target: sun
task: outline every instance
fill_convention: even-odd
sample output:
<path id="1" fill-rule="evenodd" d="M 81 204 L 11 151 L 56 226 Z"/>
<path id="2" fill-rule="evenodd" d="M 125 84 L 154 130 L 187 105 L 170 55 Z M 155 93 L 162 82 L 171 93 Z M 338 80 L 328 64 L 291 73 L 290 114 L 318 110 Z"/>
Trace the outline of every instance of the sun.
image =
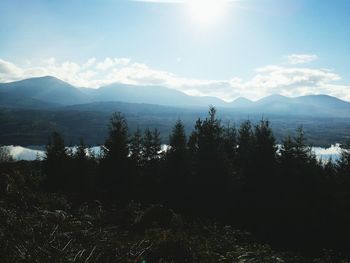
<path id="1" fill-rule="evenodd" d="M 194 20 L 196 22 L 201 25 L 210 25 L 215 23 L 222 19 L 225 14 L 225 10 L 227 6 L 228 0 L 187 0 L 186 3 L 187 7 L 189 11 L 190 18 Z"/>

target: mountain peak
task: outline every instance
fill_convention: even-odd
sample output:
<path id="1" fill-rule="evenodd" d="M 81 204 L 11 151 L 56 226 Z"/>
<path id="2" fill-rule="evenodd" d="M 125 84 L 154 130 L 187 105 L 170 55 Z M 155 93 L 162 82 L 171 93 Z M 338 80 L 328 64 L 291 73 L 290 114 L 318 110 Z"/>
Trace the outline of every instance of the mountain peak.
<path id="1" fill-rule="evenodd" d="M 24 81 L 39 82 L 54 83 L 58 83 L 67 85 L 72 86 L 72 85 L 60 79 L 50 75 L 46 75 L 48 76 L 35 77 L 22 80 L 20 81 Z"/>
<path id="2" fill-rule="evenodd" d="M 11 95 L 18 97 L 19 96 L 32 99 L 37 100 L 44 102 L 63 105 L 69 105 L 89 102 L 90 101 L 87 95 L 83 93 L 75 87 L 55 77 L 51 76 L 46 76 L 42 77 L 36 77 L 13 82 L 1 84 L 1 91 L 6 93 L 10 96 Z"/>
<path id="3" fill-rule="evenodd" d="M 278 94 L 273 94 L 256 101 L 257 104 L 262 104 L 274 102 L 283 102 L 288 100 L 291 98 Z"/>
<path id="4" fill-rule="evenodd" d="M 246 107 L 251 106 L 254 102 L 244 97 L 239 97 L 237 98 L 230 103 L 232 106 L 237 107 Z"/>
<path id="5" fill-rule="evenodd" d="M 284 99 L 289 98 L 280 94 L 273 94 L 271 95 L 267 96 L 264 98 L 275 99 Z"/>

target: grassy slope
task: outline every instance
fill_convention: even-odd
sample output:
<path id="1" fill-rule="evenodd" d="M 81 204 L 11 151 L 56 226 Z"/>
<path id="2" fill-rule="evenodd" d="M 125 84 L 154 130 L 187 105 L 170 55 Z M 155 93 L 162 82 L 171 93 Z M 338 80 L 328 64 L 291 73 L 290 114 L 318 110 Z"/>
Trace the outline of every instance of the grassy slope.
<path id="1" fill-rule="evenodd" d="M 268 245 L 256 242 L 250 234 L 236 229 L 230 226 L 223 226 L 211 221 L 189 221 L 161 206 L 142 207 L 138 204 L 132 203 L 123 208 L 104 207 L 99 201 L 94 201 L 73 207 L 63 196 L 37 192 L 40 175 L 36 173 L 31 164 L 16 168 L 0 165 L 0 256 L 3 262 L 132 262 L 137 263 L 174 262 L 196 262 L 200 263 L 213 262 L 347 262 L 329 253 L 316 258 L 305 258 L 292 253 L 275 251 Z"/>

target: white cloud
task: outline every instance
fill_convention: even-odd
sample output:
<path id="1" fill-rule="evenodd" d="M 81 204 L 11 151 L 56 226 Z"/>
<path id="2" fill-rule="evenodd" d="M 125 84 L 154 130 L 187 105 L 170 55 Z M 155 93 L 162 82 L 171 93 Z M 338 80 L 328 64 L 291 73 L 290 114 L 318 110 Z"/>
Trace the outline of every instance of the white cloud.
<path id="1" fill-rule="evenodd" d="M 124 66 L 129 64 L 130 63 L 130 59 L 128 58 L 105 58 L 105 60 L 100 62 L 96 65 L 96 68 L 99 70 L 106 70 L 111 68 L 115 66 Z"/>
<path id="2" fill-rule="evenodd" d="M 111 58 L 107 58 L 103 61 L 98 63 L 96 67 L 97 69 L 102 70 L 106 70 L 114 66 L 114 62 Z"/>
<path id="3" fill-rule="evenodd" d="M 268 88 L 288 87 L 297 86 L 305 86 L 312 87 L 319 86 L 328 82 L 340 80 L 340 76 L 332 71 L 325 69 L 317 69 L 289 67 L 273 66 L 268 66 L 266 67 L 257 69 L 258 74 L 251 81 L 254 86 Z"/>
<path id="4" fill-rule="evenodd" d="M 114 61 L 115 65 L 126 65 L 130 63 L 131 61 L 131 59 L 129 58 L 114 58 Z"/>
<path id="5" fill-rule="evenodd" d="M 83 68 L 86 69 L 84 68 L 88 68 L 95 64 L 96 60 L 96 58 L 91 58 L 87 60 L 86 63 L 83 64 Z"/>
<path id="6" fill-rule="evenodd" d="M 56 59 L 53 57 L 50 58 L 45 60 L 43 60 L 43 64 L 48 65 L 54 65 L 56 63 Z"/>
<path id="7" fill-rule="evenodd" d="M 18 67 L 14 64 L 10 62 L 4 60 L 0 58 L 0 82 L 6 82 L 16 80 L 21 78 L 23 74 L 22 69 Z"/>
<path id="8" fill-rule="evenodd" d="M 318 56 L 313 54 L 292 54 L 287 57 L 288 59 L 289 64 L 295 65 L 298 64 L 302 64 L 309 63 L 318 59 Z"/>
<path id="9" fill-rule="evenodd" d="M 49 75 L 54 76 L 75 86 L 95 88 L 117 82 L 121 83 L 137 85 L 159 85 L 179 90 L 191 95 L 206 96 L 214 96 L 229 101 L 241 96 L 253 99 L 258 99 L 265 96 L 273 94 L 280 94 L 288 96 L 297 96 L 311 94 L 326 94 L 336 96 L 346 100 L 350 100 L 350 85 L 341 85 L 334 82 L 341 80 L 339 75 L 331 70 L 293 66 L 289 67 L 276 65 L 272 65 L 256 69 L 256 74 L 250 80 L 244 80 L 240 78 L 233 78 L 225 80 L 184 78 L 169 72 L 149 67 L 148 65 L 141 63 L 134 62 L 127 58 L 107 58 L 100 60 L 93 58 L 88 59 L 85 63 L 78 63 L 70 61 L 66 61 L 62 63 L 58 63 L 56 59 L 51 58 L 43 61 L 35 66 L 33 62 L 24 64 L 24 66 L 20 66 L 8 61 L 0 59 L 0 82 L 8 82 L 32 77 L 36 77 Z"/>

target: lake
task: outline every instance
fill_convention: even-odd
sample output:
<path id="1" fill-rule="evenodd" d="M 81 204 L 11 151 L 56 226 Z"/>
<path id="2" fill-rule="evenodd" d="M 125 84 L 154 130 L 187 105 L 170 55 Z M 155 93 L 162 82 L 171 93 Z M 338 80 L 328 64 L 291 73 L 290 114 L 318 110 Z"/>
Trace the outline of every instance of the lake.
<path id="1" fill-rule="evenodd" d="M 43 159 L 45 155 L 44 150 L 44 146 L 31 146 L 27 147 L 17 146 L 9 145 L 11 146 L 5 146 L 9 151 L 12 157 L 16 160 L 29 160 L 27 161 L 38 159 Z M 316 147 L 312 147 L 312 151 L 316 154 L 317 158 L 326 161 L 331 158 L 334 161 L 339 158 L 341 153 L 341 149 L 339 144 L 335 144 L 328 148 Z M 90 148 L 93 153 L 99 155 L 101 151 L 101 146 L 95 146 Z M 167 145 L 163 145 L 163 149 L 165 149 Z M 73 152 L 76 147 L 72 147 Z"/>

